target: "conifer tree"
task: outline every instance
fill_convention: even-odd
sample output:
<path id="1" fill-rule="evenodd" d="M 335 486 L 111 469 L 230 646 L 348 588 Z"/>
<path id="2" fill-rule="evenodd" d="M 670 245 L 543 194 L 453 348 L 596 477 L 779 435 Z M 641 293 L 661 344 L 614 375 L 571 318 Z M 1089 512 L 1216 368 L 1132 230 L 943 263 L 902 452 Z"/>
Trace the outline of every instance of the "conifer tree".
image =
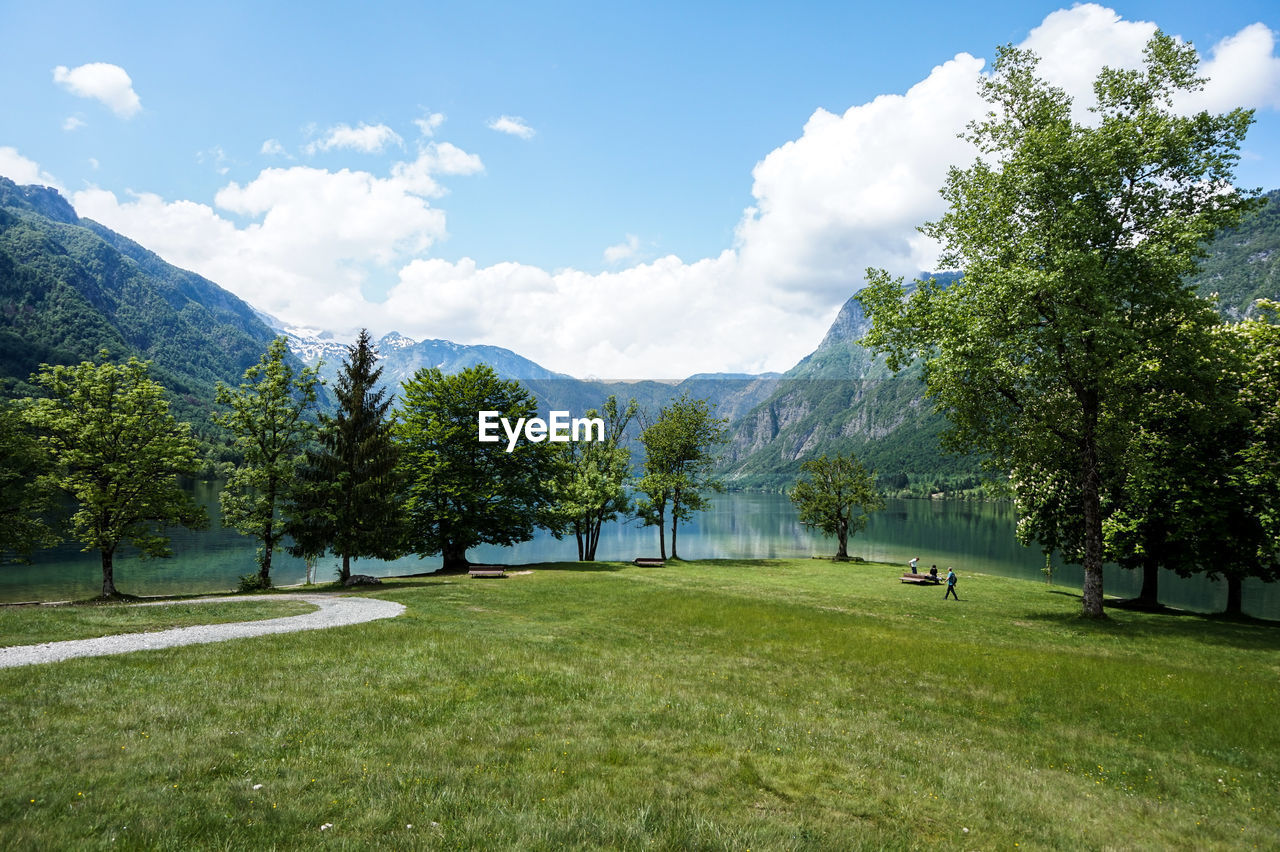
<path id="1" fill-rule="evenodd" d="M 393 559 L 401 555 L 401 497 L 397 472 L 398 451 L 392 437 L 391 402 L 386 389 L 377 387 L 383 369 L 376 366 L 377 356 L 367 330 L 362 330 L 356 343 L 348 347 L 348 354 L 334 388 L 339 408 L 335 416 L 322 415 L 315 446 L 307 450 L 305 462 L 299 467 L 297 489 L 287 508 L 286 532 L 293 540 L 289 553 L 311 559 L 329 551 L 341 558 L 339 579 L 344 582 L 351 576 L 351 560 L 359 558 Z"/>

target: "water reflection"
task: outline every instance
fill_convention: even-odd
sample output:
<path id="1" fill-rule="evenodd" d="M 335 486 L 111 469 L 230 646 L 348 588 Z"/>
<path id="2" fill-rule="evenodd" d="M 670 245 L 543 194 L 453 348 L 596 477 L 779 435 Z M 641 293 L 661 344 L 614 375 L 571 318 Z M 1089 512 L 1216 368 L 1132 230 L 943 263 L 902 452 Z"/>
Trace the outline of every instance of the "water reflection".
<path id="1" fill-rule="evenodd" d="M 865 530 L 849 541 L 850 554 L 873 560 L 903 565 L 917 555 L 922 566 L 955 567 L 959 573 L 974 572 L 1043 580 L 1044 556 L 1037 550 L 1019 546 L 1014 539 L 1014 514 L 1011 504 L 917 500 L 889 500 L 885 510 L 872 516 Z M 788 498 L 778 494 L 727 494 L 715 496 L 712 508 L 680 527 L 678 547 L 683 558 L 799 558 L 833 555 L 836 543 L 802 527 Z M 216 591 L 235 587 L 239 576 L 256 571 L 254 542 L 219 524 L 216 484 L 200 483 L 193 486 L 194 495 L 209 511 L 211 526 L 204 532 L 174 531 L 172 560 L 142 560 L 124 553 L 116 558 L 116 583 L 121 590 L 137 594 L 167 594 Z M 101 589 L 97 553 L 82 553 L 72 544 L 39 554 L 34 565 L 0 566 L 0 601 L 77 599 L 91 596 Z M 472 561 L 515 564 L 576 559 L 576 546 L 571 537 L 558 541 L 542 531 L 533 540 L 508 548 L 481 546 L 468 553 Z M 597 558 L 625 561 L 658 553 L 656 529 L 631 522 L 609 524 L 602 532 Z M 1199 577 L 1184 580 L 1167 571 L 1161 578 L 1162 600 L 1170 605 L 1215 612 L 1225 606 L 1225 586 Z M 356 560 L 353 571 L 380 576 L 435 571 L 441 566 L 439 557 L 410 557 L 394 561 Z M 1275 584 L 1245 583 L 1244 611 L 1267 618 L 1280 618 L 1280 592 Z M 305 579 L 305 563 L 278 551 L 272 565 L 276 584 L 300 583 Z M 1136 573 L 1109 567 L 1104 580 L 1108 594 L 1137 595 L 1141 582 Z M 1082 580 L 1081 568 L 1054 563 L 1054 583 L 1078 590 Z M 331 558 L 320 561 L 316 577 L 324 581 L 337 575 L 338 561 Z"/>

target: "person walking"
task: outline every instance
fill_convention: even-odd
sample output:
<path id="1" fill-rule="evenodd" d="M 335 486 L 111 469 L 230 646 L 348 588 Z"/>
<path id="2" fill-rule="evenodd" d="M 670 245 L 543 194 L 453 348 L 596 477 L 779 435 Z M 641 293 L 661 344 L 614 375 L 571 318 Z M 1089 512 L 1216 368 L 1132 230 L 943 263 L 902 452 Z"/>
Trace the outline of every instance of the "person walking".
<path id="1" fill-rule="evenodd" d="M 949 567 L 946 579 L 947 588 L 944 594 L 944 601 L 950 596 L 958 601 L 958 596 L 955 590 L 957 578 L 953 568 Z"/>

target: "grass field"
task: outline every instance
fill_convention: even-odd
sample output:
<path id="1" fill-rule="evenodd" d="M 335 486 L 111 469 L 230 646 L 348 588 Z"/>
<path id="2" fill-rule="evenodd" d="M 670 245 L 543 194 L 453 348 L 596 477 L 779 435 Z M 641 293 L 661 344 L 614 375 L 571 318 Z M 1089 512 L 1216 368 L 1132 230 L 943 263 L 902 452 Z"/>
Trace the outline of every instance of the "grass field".
<path id="1" fill-rule="evenodd" d="M 44 606 L 0 606 L 0 647 L 5 647 L 140 632 L 149 632 L 189 626 L 264 619 L 304 614 L 315 611 L 316 607 L 305 602 L 246 597 L 232 602 L 179 601 L 161 606 L 138 606 L 126 603 Z"/>
<path id="2" fill-rule="evenodd" d="M 962 575 L 959 602 L 942 600 L 942 589 L 903 586 L 893 566 L 797 560 L 692 562 L 642 569 L 614 564 L 545 566 L 502 580 L 424 577 L 396 582 L 373 592 L 409 607 L 400 618 L 349 627 L 0 671 L 0 844 L 10 848 L 474 848 L 491 849 L 1276 848 L 1280 835 L 1280 628 L 1197 617 L 1117 612 L 1103 625 L 1078 621 L 1079 599 L 1059 588 L 991 576 Z"/>

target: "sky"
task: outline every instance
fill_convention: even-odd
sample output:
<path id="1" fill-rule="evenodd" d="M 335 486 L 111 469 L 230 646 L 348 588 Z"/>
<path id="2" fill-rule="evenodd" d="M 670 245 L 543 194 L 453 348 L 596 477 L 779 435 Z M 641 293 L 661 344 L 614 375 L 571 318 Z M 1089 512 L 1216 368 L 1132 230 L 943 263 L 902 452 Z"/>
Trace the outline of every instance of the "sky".
<path id="1" fill-rule="evenodd" d="M 37 3 L 0 0 L 0 176 L 57 187 L 80 213 L 136 240 L 175 265 L 197 271 L 287 324 L 351 338 L 357 330 L 502 346 L 574 377 L 672 379 L 700 372 L 783 372 L 816 347 L 842 304 L 861 287 L 868 265 L 909 277 L 934 268 L 938 250 L 916 228 L 944 212 L 939 190 L 949 166 L 969 164 L 975 153 L 958 135 L 984 108 L 976 84 L 1003 43 L 1032 48 L 1042 57 L 1041 73 L 1085 104 L 1099 67 L 1135 67 L 1155 27 L 1196 45 L 1208 85 L 1180 108 L 1257 111 L 1236 172 L 1240 187 L 1280 188 L 1280 11 L 1273 2 L 1063 4 L 1030 2 L 885 3 L 328 3 Z"/>

